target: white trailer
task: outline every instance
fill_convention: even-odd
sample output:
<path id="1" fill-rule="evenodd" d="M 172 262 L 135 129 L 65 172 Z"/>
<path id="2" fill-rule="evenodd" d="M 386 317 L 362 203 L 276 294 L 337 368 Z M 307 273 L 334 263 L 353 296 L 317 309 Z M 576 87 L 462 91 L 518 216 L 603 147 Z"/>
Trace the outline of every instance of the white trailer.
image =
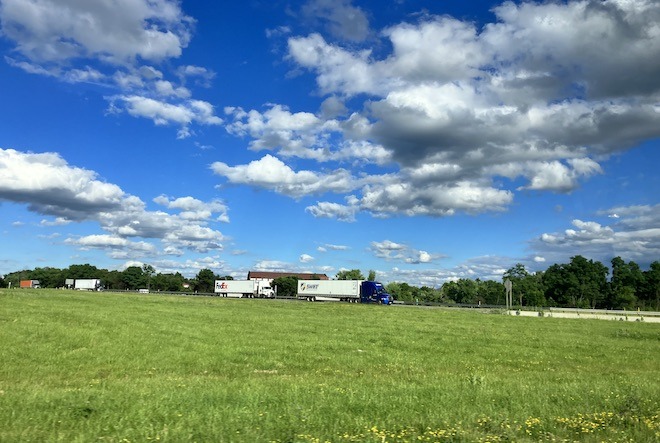
<path id="1" fill-rule="evenodd" d="M 257 297 L 274 298 L 275 294 L 268 281 L 244 280 L 216 280 L 215 283 L 214 292 L 224 297 L 252 298 Z"/>
<path id="2" fill-rule="evenodd" d="M 78 290 L 82 290 L 95 291 L 101 290 L 101 279 L 74 279 L 74 289 Z"/>
<path id="3" fill-rule="evenodd" d="M 297 298 L 312 301 L 327 299 L 337 299 L 341 301 L 358 302 L 360 299 L 360 292 L 361 280 L 299 280 L 298 285 Z"/>
<path id="4" fill-rule="evenodd" d="M 351 302 L 372 303 L 379 303 L 387 305 L 392 304 L 392 299 L 381 283 L 372 281 L 356 280 L 300 280 L 298 283 L 297 298 L 310 301 L 323 300 L 334 300 Z"/>
<path id="5" fill-rule="evenodd" d="M 216 280 L 215 285 L 214 292 L 224 297 L 242 297 L 251 298 L 255 296 L 257 287 L 257 282 L 250 280 Z"/>

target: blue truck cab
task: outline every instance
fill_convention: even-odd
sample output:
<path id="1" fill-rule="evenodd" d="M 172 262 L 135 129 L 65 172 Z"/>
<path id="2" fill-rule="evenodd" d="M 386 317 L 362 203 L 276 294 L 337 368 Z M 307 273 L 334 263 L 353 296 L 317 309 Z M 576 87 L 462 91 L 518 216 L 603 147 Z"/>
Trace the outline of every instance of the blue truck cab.
<path id="1" fill-rule="evenodd" d="M 393 299 L 391 295 L 386 292 L 384 287 L 381 283 L 372 281 L 363 281 L 360 288 L 360 301 L 363 303 L 378 303 L 388 305 L 393 303 Z"/>

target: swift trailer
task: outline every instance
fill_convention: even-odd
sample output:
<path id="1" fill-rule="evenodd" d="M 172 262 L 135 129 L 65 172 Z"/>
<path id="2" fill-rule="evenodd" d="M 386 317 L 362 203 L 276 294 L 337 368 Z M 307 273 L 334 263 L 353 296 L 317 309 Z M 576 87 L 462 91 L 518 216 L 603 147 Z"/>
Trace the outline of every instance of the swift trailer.
<path id="1" fill-rule="evenodd" d="M 381 283 L 372 281 L 356 280 L 300 280 L 298 283 L 297 298 L 303 300 L 313 301 L 325 299 L 333 299 L 346 302 L 377 303 L 388 305 L 393 302 L 393 298 L 385 290 Z"/>
<path id="2" fill-rule="evenodd" d="M 254 298 L 274 298 L 275 294 L 274 291 L 268 282 L 249 280 L 216 280 L 215 283 L 214 292 L 219 295 L 225 297 Z"/>
<path id="3" fill-rule="evenodd" d="M 98 291 L 102 290 L 101 279 L 74 279 L 74 288 L 75 290 Z"/>

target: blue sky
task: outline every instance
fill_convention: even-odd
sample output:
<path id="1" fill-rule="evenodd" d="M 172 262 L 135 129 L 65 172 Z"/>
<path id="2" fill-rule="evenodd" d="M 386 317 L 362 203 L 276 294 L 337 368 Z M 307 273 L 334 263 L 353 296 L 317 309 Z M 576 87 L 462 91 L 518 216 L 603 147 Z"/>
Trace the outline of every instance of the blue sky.
<path id="1" fill-rule="evenodd" d="M 660 186 L 657 170 L 660 159 L 660 4 L 652 0 L 573 1 L 550 3 L 473 1 L 261 1 L 217 3 L 161 0 L 76 1 L 72 0 L 0 0 L 0 274 L 38 267 L 90 263 L 109 270 L 150 263 L 159 272 L 180 272 L 191 277 L 204 267 L 242 279 L 250 269 L 335 274 L 343 269 L 376 270 L 379 280 L 434 286 L 460 277 L 501 279 L 502 272 L 519 261 L 535 272 L 579 254 L 606 263 L 617 255 L 645 266 L 660 258 Z"/>

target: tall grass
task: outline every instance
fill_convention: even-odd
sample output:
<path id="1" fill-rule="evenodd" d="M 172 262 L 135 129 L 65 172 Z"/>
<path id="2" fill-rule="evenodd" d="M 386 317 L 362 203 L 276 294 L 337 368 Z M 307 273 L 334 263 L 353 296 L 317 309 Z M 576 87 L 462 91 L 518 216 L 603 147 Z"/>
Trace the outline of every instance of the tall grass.
<path id="1" fill-rule="evenodd" d="M 343 304 L 57 291 L 0 290 L 0 441 L 127 442 L 168 441 L 230 442 L 469 441 L 660 441 L 660 325 L 609 321 L 514 317 L 456 310 Z"/>

